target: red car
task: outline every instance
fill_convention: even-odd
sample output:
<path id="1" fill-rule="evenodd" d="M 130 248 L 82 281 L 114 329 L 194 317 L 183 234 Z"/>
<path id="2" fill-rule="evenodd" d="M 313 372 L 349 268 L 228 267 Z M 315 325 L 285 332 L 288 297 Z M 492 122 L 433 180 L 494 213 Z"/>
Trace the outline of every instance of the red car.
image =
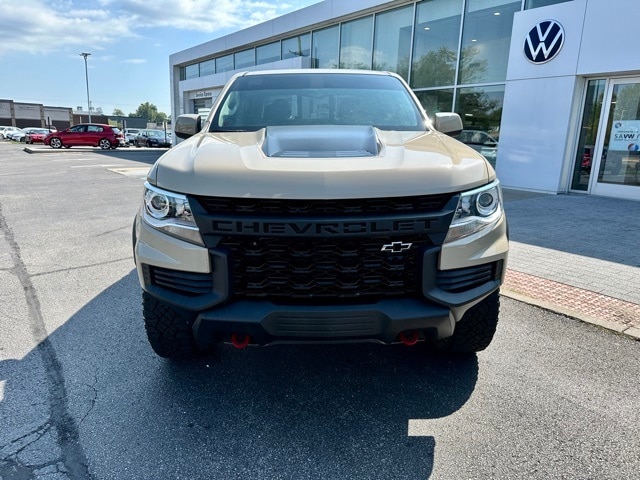
<path id="1" fill-rule="evenodd" d="M 44 139 L 50 132 L 50 130 L 45 128 L 33 128 L 26 134 L 24 139 L 25 143 L 29 144 L 38 143 L 44 143 Z"/>
<path id="2" fill-rule="evenodd" d="M 44 143 L 55 149 L 63 147 L 68 148 L 72 146 L 97 146 L 105 150 L 110 149 L 114 149 L 121 145 L 124 145 L 124 136 L 118 128 L 104 124 L 79 124 L 62 131 L 52 132 L 45 137 Z"/>

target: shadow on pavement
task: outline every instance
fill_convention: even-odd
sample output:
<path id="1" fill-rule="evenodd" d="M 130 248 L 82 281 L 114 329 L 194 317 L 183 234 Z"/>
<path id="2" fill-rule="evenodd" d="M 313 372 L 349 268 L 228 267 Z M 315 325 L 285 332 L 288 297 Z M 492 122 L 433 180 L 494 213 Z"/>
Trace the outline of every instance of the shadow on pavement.
<path id="1" fill-rule="evenodd" d="M 24 479 L 38 471 L 81 472 L 85 463 L 93 478 L 263 478 L 361 478 L 372 479 L 429 478 L 438 441 L 432 437 L 408 437 L 408 420 L 448 417 L 468 401 L 479 377 L 477 357 L 454 360 L 431 356 L 416 348 L 369 345 L 325 346 L 280 346 L 242 350 L 220 345 L 212 358 L 192 363 L 174 363 L 156 357 L 148 346 L 141 317 L 140 291 L 134 270 L 84 306 L 35 350 L 20 360 L 0 362 L 0 381 L 4 381 L 4 396 L 0 398 L 0 420 L 27 408 L 40 422 L 9 422 L 0 435 L 0 477 L 19 471 Z M 30 391 L 47 390 L 49 401 L 34 402 Z M 45 370 L 33 368 L 44 357 Z M 42 350 L 52 348 L 51 362 Z"/>

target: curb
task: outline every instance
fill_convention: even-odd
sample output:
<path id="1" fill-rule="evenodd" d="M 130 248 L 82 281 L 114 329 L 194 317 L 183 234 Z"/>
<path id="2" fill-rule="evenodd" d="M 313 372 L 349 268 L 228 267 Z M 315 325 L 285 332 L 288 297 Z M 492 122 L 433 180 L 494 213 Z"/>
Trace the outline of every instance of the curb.
<path id="1" fill-rule="evenodd" d="M 59 149 L 55 149 L 48 147 L 25 147 L 23 151 L 30 154 L 51 154 L 62 153 L 85 152 L 99 152 L 104 153 L 120 151 L 134 152 L 163 151 L 169 150 L 169 148 L 128 147 L 117 147 L 116 149 L 104 150 L 97 147 L 73 147 L 73 150 L 64 148 Z"/>
<path id="2" fill-rule="evenodd" d="M 600 319 L 590 315 L 543 300 L 534 298 L 511 290 L 503 286 L 499 293 L 504 296 L 520 302 L 535 306 L 551 312 L 559 314 L 621 334 L 639 342 L 640 340 L 640 328 L 633 326 L 628 326 L 619 324 L 605 320 Z"/>

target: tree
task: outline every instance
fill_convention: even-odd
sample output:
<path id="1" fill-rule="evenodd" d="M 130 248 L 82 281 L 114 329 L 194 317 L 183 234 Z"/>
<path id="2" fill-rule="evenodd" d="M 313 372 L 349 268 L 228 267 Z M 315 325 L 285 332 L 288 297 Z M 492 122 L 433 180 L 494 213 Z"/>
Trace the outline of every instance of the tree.
<path id="1" fill-rule="evenodd" d="M 158 111 L 157 107 L 154 104 L 147 102 L 140 104 L 136 111 L 129 114 L 130 117 L 139 117 L 147 119 L 148 122 L 153 122 L 159 124 L 166 122 L 168 118 L 166 114 Z"/>
<path id="2" fill-rule="evenodd" d="M 120 109 L 118 108 L 114 108 L 112 115 L 115 116 L 125 116 L 124 112 Z"/>

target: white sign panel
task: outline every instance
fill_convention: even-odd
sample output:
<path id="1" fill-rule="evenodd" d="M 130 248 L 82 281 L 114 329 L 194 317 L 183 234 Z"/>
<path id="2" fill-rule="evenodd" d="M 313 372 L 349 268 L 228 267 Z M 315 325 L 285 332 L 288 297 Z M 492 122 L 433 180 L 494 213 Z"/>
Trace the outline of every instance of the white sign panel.
<path id="1" fill-rule="evenodd" d="M 620 121 L 614 121 L 611 131 L 609 142 L 609 150 L 626 151 L 640 151 L 640 120 L 624 120 Z"/>

